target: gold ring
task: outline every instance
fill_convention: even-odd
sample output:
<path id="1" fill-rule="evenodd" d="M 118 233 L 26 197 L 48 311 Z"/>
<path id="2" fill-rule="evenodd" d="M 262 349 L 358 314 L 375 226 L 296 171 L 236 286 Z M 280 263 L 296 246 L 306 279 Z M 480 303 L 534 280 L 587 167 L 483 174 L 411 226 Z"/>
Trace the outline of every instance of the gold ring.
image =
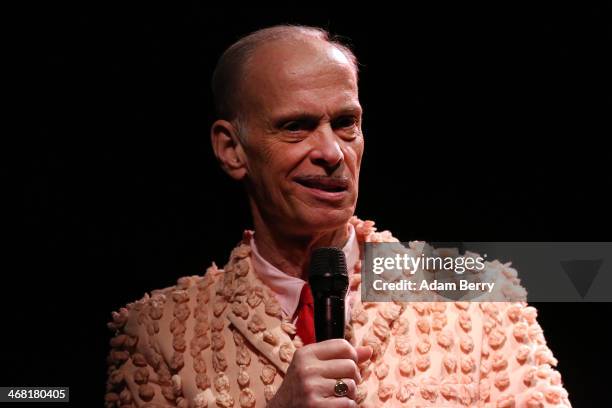
<path id="1" fill-rule="evenodd" d="M 343 397 L 347 395 L 349 390 L 348 385 L 341 380 L 342 379 L 337 379 L 334 388 L 334 395 L 337 397 Z"/>

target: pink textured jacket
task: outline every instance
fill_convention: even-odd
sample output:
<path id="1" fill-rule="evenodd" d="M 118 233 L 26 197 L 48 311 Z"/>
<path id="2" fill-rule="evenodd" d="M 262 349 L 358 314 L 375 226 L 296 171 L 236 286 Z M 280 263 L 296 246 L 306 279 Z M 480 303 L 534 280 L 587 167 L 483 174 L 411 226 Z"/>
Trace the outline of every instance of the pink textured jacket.
<path id="1" fill-rule="evenodd" d="M 105 401 L 107 407 L 264 407 L 281 384 L 294 352 L 302 344 L 291 321 L 282 313 L 280 305 L 271 289 L 262 282 L 252 268 L 250 241 L 251 235 L 247 230 L 244 241 L 232 251 L 229 261 L 221 271 L 213 264 L 205 275 L 180 278 L 175 286 L 156 291 L 114 313 L 109 326 L 114 332 L 108 359 L 108 380 Z M 359 261 L 350 281 L 351 314 L 345 336 L 351 343 L 371 345 L 374 351 L 372 358 L 361 366 L 363 381 L 358 387 L 358 401 L 362 407 L 570 407 L 567 393 L 563 387 L 560 374 L 554 368 L 556 362 L 537 321 L 537 310 L 525 303 L 489 302 L 363 303 L 360 299 L 361 275 Z M 388 231 L 377 232 L 372 222 L 352 218 L 358 243 L 396 241 Z M 515 272 L 508 266 L 493 262 L 490 267 L 499 269 L 500 276 L 511 285 L 518 285 Z"/>

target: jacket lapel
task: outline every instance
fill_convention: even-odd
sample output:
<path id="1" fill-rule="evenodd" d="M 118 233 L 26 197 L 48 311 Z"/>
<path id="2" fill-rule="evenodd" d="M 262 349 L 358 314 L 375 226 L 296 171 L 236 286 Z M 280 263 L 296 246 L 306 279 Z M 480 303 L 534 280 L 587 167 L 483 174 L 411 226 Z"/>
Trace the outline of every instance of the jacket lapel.
<path id="1" fill-rule="evenodd" d="M 295 334 L 295 325 L 287 321 L 283 321 L 281 308 L 274 295 L 273 291 L 258 278 L 251 263 L 249 242 L 252 235 L 248 232 L 244 235 L 243 243 L 233 250 L 229 264 L 231 268 L 226 268 L 223 282 L 224 290 L 233 294 L 231 298 L 232 310 L 226 316 L 231 323 L 258 352 L 285 374 L 296 349 L 293 338 Z M 360 303 L 360 268 L 358 267 L 353 271 L 349 285 L 349 291 L 348 295 L 353 297 L 352 303 Z M 354 345 L 359 343 L 349 317 L 345 326 L 345 338 Z M 358 233 L 359 253 L 360 259 L 363 259 L 363 243 L 368 240 Z M 239 262 L 245 266 L 235 267 Z"/>
<path id="2" fill-rule="evenodd" d="M 283 322 L 281 308 L 272 292 L 254 273 L 250 257 L 246 256 L 239 261 L 249 267 L 244 271 L 239 272 L 241 276 L 237 277 L 238 268 L 230 268 L 223 282 L 225 288 L 234 293 L 231 300 L 231 311 L 225 315 L 231 323 L 258 352 L 278 368 L 284 375 L 292 358 L 296 348 L 290 336 L 295 333 L 295 328 L 290 322 Z M 231 259 L 230 265 L 234 264 L 237 260 Z M 245 248 L 245 243 L 240 246 Z"/>

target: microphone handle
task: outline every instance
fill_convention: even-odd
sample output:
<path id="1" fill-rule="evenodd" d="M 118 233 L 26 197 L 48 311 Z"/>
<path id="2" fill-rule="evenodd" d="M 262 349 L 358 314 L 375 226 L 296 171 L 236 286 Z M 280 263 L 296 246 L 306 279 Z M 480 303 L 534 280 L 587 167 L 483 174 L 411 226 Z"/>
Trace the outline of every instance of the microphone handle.
<path id="1" fill-rule="evenodd" d="M 345 302 L 343 298 L 336 296 L 324 296 L 318 299 L 315 299 L 314 303 L 315 323 L 315 333 L 317 342 L 323 341 L 336 338 L 344 338 L 345 322 Z"/>

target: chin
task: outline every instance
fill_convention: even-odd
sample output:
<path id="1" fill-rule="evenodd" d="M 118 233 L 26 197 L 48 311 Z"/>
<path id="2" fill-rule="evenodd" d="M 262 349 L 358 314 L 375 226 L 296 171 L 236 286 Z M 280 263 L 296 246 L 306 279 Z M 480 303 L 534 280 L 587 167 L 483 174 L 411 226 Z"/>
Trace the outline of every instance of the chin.
<path id="1" fill-rule="evenodd" d="M 348 207 L 346 208 L 331 209 L 317 208 L 311 209 L 303 214 L 300 218 L 302 219 L 302 223 L 308 230 L 317 231 L 328 230 L 338 228 L 346 224 L 354 213 L 354 207 Z"/>

